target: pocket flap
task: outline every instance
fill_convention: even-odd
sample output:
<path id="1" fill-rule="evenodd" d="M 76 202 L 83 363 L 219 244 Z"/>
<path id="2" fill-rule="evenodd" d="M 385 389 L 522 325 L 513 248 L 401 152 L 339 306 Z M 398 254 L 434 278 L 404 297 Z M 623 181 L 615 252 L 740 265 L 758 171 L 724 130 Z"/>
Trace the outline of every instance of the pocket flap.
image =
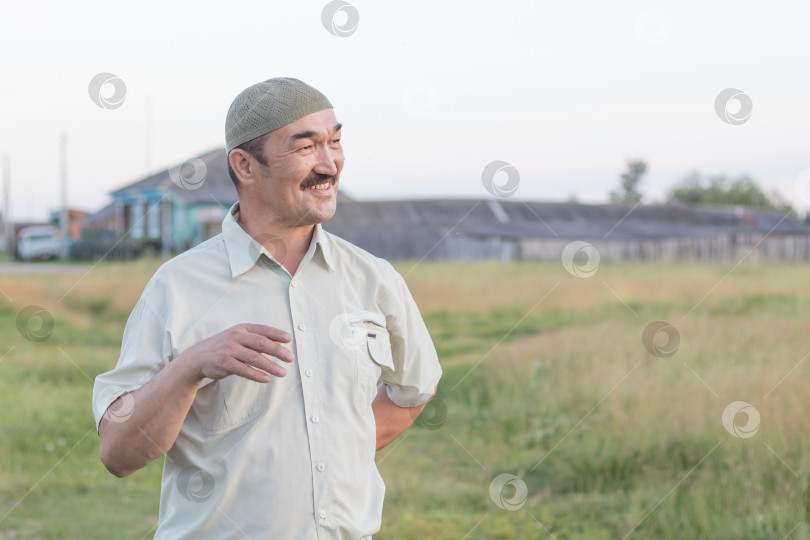
<path id="1" fill-rule="evenodd" d="M 370 357 L 378 364 L 393 371 L 394 367 L 390 340 L 387 331 L 380 331 L 374 328 L 365 330 L 367 333 L 366 340 Z"/>

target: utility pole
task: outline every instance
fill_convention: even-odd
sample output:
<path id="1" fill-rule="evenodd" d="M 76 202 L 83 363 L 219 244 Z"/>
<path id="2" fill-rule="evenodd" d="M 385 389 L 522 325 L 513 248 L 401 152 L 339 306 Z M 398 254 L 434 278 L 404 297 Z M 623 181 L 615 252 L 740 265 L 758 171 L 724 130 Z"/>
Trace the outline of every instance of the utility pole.
<path id="1" fill-rule="evenodd" d="M 152 98 L 147 96 L 145 107 L 145 175 L 151 174 L 152 170 L 152 113 Z"/>
<path id="2" fill-rule="evenodd" d="M 14 254 L 12 253 L 13 246 L 13 226 L 11 220 L 10 213 L 10 161 L 8 155 L 5 155 L 3 159 L 4 198 L 3 209 L 3 214 L 5 246 L 6 251 L 12 258 Z"/>
<path id="3" fill-rule="evenodd" d="M 69 225 L 68 221 L 69 217 L 67 203 L 67 136 L 63 133 L 60 140 L 60 168 L 61 190 L 61 211 L 60 224 L 62 239 L 61 259 L 66 261 L 69 257 Z"/>

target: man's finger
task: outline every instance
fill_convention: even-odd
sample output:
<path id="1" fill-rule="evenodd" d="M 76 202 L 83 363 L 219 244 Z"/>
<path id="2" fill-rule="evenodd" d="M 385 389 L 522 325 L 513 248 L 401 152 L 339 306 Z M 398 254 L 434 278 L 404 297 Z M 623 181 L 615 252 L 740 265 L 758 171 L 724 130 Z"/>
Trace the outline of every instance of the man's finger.
<path id="1" fill-rule="evenodd" d="M 266 372 L 255 368 L 250 365 L 232 358 L 232 362 L 228 366 L 228 370 L 234 375 L 250 380 L 261 383 L 266 383 L 272 380 L 272 376 Z"/>
<path id="2" fill-rule="evenodd" d="M 247 347 L 243 347 L 235 356 L 236 360 L 244 364 L 277 377 L 283 377 L 288 373 L 284 367 L 269 359 L 260 353 Z"/>
<path id="3" fill-rule="evenodd" d="M 285 343 L 291 341 L 291 335 L 287 332 L 283 330 L 265 325 L 247 323 L 243 326 L 248 332 L 261 335 L 273 341 Z"/>
<path id="4" fill-rule="evenodd" d="M 248 332 L 242 335 L 241 345 L 260 353 L 264 353 L 289 363 L 293 362 L 294 358 L 293 353 L 281 344 L 262 335 Z"/>

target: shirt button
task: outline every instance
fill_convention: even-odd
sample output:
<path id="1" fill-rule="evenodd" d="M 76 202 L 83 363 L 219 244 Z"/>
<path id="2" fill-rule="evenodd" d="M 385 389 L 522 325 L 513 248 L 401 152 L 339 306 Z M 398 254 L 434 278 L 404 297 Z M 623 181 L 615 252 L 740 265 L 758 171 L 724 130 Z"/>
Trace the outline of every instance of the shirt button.
<path id="1" fill-rule="evenodd" d="M 321 519 L 325 519 L 327 514 L 326 513 L 324 510 L 321 510 L 319 513 L 319 515 Z"/>
<path id="2" fill-rule="evenodd" d="M 305 371 L 305 375 L 308 377 L 312 377 L 313 373 L 314 373 L 312 369 L 308 369 Z"/>
<path id="3" fill-rule="evenodd" d="M 298 327 L 301 331 L 305 331 L 307 327 L 306 328 L 306 324 L 302 323 L 301 322 L 298 326 Z"/>
<path id="4" fill-rule="evenodd" d="M 316 467 L 319 472 L 323 472 L 325 469 L 325 464 L 321 463 L 316 466 L 318 467 Z"/>
<path id="5" fill-rule="evenodd" d="M 297 283 L 298 284 L 296 279 L 292 279 L 291 284 L 292 287 L 297 287 Z"/>
<path id="6" fill-rule="evenodd" d="M 319 416 L 315 415 L 311 417 L 311 421 L 316 424 L 319 423 L 320 419 Z"/>

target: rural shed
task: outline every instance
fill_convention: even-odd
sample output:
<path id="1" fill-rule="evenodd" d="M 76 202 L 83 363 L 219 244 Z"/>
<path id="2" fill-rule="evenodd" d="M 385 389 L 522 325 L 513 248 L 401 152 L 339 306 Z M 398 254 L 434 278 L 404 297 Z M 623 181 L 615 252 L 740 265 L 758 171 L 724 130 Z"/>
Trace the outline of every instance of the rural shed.
<path id="1" fill-rule="evenodd" d="M 708 262 L 737 260 L 744 256 L 752 260 L 810 260 L 810 227 L 793 221 L 785 213 L 761 211 L 755 212 L 736 208 L 692 207 L 680 205 L 652 205 L 635 207 L 511 201 L 487 199 L 460 200 L 357 201 L 339 204 L 336 218 L 324 224 L 325 228 L 377 255 L 387 259 L 510 260 L 559 260 L 564 247 L 574 241 L 584 241 L 593 245 L 604 259 L 623 260 L 698 260 Z"/>
<path id="2" fill-rule="evenodd" d="M 606 205 L 561 205 L 555 209 L 546 204 L 525 203 L 535 217 L 535 221 L 520 221 L 482 226 L 463 227 L 458 235 L 451 237 L 451 242 L 460 244 L 453 251 L 465 254 L 468 259 L 478 254 L 485 258 L 536 260 L 559 260 L 563 249 L 571 242 L 582 241 L 593 245 L 604 260 L 697 260 L 703 262 L 720 262 L 736 260 L 746 257 L 750 260 L 785 261 L 810 259 L 810 227 L 790 220 L 783 212 L 752 212 L 735 209 L 688 207 L 677 205 L 653 205 L 635 208 Z"/>

